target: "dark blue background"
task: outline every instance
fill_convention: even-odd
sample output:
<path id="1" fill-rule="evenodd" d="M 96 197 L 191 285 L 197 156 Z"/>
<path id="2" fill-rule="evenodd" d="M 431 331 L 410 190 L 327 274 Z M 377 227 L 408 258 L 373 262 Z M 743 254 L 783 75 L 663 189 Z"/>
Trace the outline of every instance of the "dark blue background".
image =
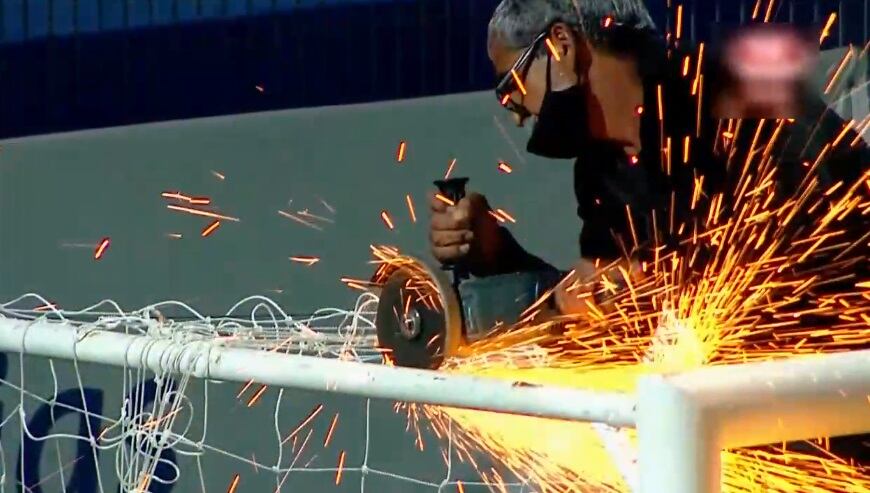
<path id="1" fill-rule="evenodd" d="M 0 138 L 5 137 L 143 122 L 296 107 L 354 103 L 478 90 L 491 87 L 492 77 L 485 53 L 486 24 L 497 0 L 0 0 Z M 819 26 L 831 11 L 841 12 L 828 46 L 867 41 L 868 0 L 777 0 L 777 20 Z M 755 0 L 687 0 L 684 29 L 688 38 L 707 40 L 722 26 L 749 21 Z M 672 23 L 673 12 L 665 8 L 665 0 L 647 1 L 661 28 Z"/>

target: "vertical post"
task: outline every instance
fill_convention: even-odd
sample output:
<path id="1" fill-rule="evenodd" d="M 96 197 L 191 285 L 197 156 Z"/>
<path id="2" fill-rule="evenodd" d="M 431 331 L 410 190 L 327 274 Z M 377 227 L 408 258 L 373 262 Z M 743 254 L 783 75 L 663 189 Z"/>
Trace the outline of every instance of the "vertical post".
<path id="1" fill-rule="evenodd" d="M 641 378 L 638 383 L 637 392 L 638 401 L 637 422 L 639 449 L 639 463 L 640 493 L 719 493 L 721 486 L 720 457 L 721 451 L 718 445 L 717 435 L 704 416 L 703 410 L 698 407 L 687 392 L 669 382 L 666 375 L 649 375 Z"/>

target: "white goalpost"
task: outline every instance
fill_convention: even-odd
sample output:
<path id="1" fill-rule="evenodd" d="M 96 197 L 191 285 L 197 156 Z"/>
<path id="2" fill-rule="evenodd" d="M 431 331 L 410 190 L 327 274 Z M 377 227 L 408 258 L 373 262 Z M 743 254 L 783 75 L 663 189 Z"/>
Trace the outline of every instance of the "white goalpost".
<path id="1" fill-rule="evenodd" d="M 349 394 L 365 397 L 505 413 L 608 424 L 617 427 L 637 428 L 639 444 L 639 491 L 643 493 L 717 493 L 721 486 L 719 456 L 723 449 L 810 438 L 870 432 L 870 351 L 822 355 L 782 361 L 704 368 L 680 374 L 641 376 L 634 395 L 562 388 L 404 368 L 300 354 L 283 354 L 268 350 L 233 347 L 211 334 L 185 333 L 183 338 L 159 333 L 161 322 L 146 319 L 139 331 L 102 330 L 44 318 L 28 320 L 0 317 L 0 352 L 92 363 L 207 379 Z"/>

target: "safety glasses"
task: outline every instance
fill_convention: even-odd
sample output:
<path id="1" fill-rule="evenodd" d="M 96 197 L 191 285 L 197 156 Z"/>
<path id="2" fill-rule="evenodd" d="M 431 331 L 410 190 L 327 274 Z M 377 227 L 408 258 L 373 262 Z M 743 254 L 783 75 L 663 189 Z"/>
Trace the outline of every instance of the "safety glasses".
<path id="1" fill-rule="evenodd" d="M 500 104 L 509 110 L 515 113 L 524 119 L 532 115 L 525 107 L 522 102 L 517 102 L 512 98 L 513 93 L 518 92 L 524 97 L 526 93 L 524 83 L 535 57 L 538 52 L 540 47 L 547 37 L 549 28 L 535 38 L 531 45 L 527 47 L 511 68 L 501 79 L 497 85 L 495 91 Z"/>

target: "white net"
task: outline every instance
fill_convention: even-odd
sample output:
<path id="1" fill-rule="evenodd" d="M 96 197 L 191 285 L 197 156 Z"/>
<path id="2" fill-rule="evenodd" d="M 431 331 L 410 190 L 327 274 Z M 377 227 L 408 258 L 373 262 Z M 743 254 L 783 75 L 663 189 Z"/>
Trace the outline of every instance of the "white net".
<path id="1" fill-rule="evenodd" d="M 247 491 L 266 488 L 276 491 L 364 491 L 472 491 L 476 488 L 533 491 L 484 458 L 453 451 L 452 433 L 434 434 L 417 420 L 418 407 L 399 403 L 391 406 L 367 399 L 272 388 L 252 382 L 228 389 L 231 384 L 193 378 L 190 374 L 151 371 L 31 356 L 8 353 L 9 362 L 1 372 L 3 419 L 0 429 L 1 490 L 48 491 Z M 166 302 L 127 312 L 110 300 L 78 311 L 60 310 L 39 295 L 29 294 L 0 305 L 0 321 L 63 321 L 79 342 L 94 332 L 116 332 L 142 336 L 151 341 L 169 340 L 179 344 L 206 341 L 214 345 L 380 364 L 383 358 L 376 345 L 373 320 L 377 296 L 364 292 L 352 310 L 327 309 L 305 316 L 291 316 L 266 297 L 250 297 L 239 302 L 222 317 L 207 317 L 181 302 Z M 493 478 L 484 480 L 473 469 L 482 469 Z M 373 446 L 384 444 L 380 454 Z"/>

